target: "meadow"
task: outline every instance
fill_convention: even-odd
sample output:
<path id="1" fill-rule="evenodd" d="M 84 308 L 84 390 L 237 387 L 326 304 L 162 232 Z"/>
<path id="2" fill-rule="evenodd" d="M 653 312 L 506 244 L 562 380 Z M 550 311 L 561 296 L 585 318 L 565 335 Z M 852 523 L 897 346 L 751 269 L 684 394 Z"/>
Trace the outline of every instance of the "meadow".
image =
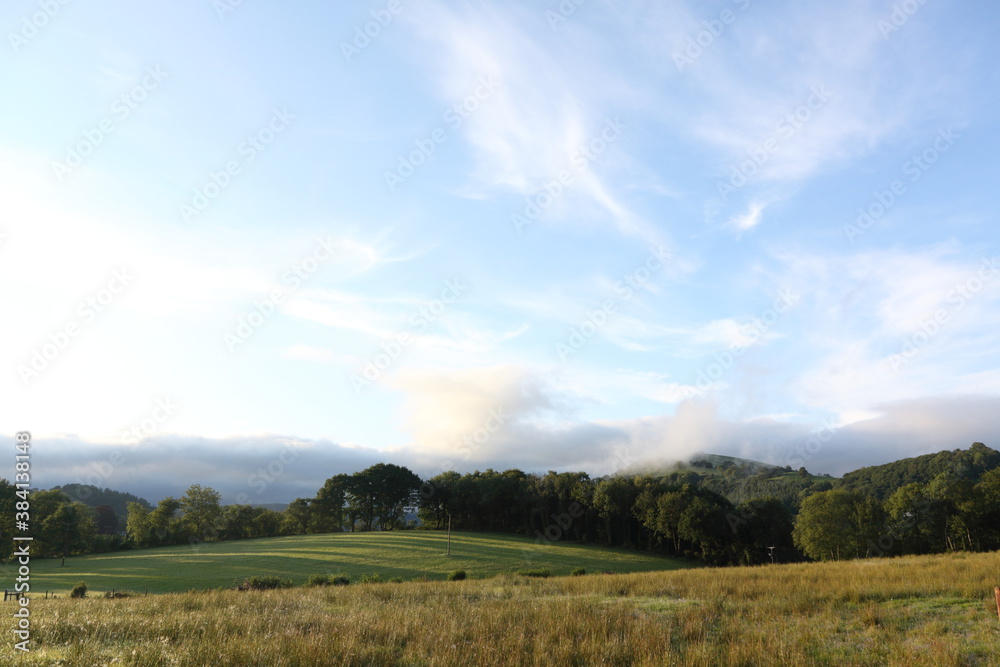
<path id="1" fill-rule="evenodd" d="M 547 569 L 554 575 L 566 575 L 579 566 L 590 572 L 633 572 L 695 567 L 694 563 L 641 552 L 559 542 L 540 544 L 527 537 L 481 533 L 453 532 L 449 558 L 446 533 L 423 531 L 389 531 L 276 537 L 124 551 L 69 558 L 63 568 L 60 559 L 39 559 L 31 562 L 32 590 L 68 594 L 73 585 L 82 579 L 94 593 L 124 589 L 141 592 L 162 593 L 232 586 L 234 580 L 253 575 L 276 575 L 302 585 L 310 575 L 348 573 L 356 582 L 362 574 L 377 573 L 384 579 L 394 578 L 444 580 L 448 573 L 462 568 L 470 578 L 484 578 L 531 568 Z M 12 589 L 17 564 L 6 564 L 0 568 L 5 587 Z"/>
<path id="2" fill-rule="evenodd" d="M 888 665 L 995 665 L 1000 663 L 1000 626 L 992 592 L 1000 577 L 1000 552 L 838 562 L 606 574 L 539 579 L 507 574 L 463 581 L 362 584 L 254 592 L 219 590 L 117 599 L 37 599 L 32 602 L 34 650 L 15 662 L 28 665 L 436 665 Z"/>

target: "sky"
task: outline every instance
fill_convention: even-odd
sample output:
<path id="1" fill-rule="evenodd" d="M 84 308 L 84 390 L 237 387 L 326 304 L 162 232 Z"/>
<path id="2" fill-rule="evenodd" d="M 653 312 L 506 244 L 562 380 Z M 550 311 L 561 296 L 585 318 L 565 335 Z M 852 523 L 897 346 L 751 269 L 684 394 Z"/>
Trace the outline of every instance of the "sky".
<path id="1" fill-rule="evenodd" d="M 980 441 L 997 448 L 1000 423 L 1000 252 L 997 229 L 1000 129 L 1000 8 L 995 3 L 924 0 L 817 2 L 592 0 L 304 3 L 210 0 L 166 4 L 16 0 L 0 8 L 0 312 L 5 313 L 0 351 L 0 441 L 31 431 L 33 482 L 43 487 L 76 482 L 132 492 L 154 502 L 196 483 L 219 489 L 224 502 L 284 502 L 313 495 L 326 478 L 383 461 L 407 466 L 426 479 L 450 469 L 582 470 L 596 476 L 709 451 L 832 474 Z"/>

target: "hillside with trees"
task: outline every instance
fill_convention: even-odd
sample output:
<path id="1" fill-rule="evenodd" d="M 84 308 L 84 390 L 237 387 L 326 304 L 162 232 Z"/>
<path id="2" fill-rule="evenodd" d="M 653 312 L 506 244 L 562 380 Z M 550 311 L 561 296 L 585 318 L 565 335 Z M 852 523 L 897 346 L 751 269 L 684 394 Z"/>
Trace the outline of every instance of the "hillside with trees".
<path id="1" fill-rule="evenodd" d="M 949 479 L 966 481 L 972 484 L 978 483 L 985 473 L 1000 466 L 1000 453 L 977 441 L 967 450 L 958 449 L 904 459 L 878 466 L 865 467 L 845 474 L 839 487 L 883 500 L 900 488 L 911 483 L 928 484 L 943 474 Z"/>
<path id="2" fill-rule="evenodd" d="M 107 501 L 92 507 L 71 498 L 64 490 L 81 491 L 75 487 L 32 492 L 31 504 L 37 554 L 45 556 L 285 535 L 413 529 L 482 531 L 528 535 L 541 544 L 566 541 L 633 548 L 717 565 L 838 559 L 1000 549 L 1000 453 L 976 442 L 967 450 L 947 451 L 858 470 L 838 479 L 752 462 L 702 459 L 666 472 L 592 478 L 585 472 L 527 473 L 521 470 L 445 471 L 425 481 L 405 467 L 383 462 L 352 474 L 337 474 L 327 479 L 312 498 L 297 498 L 282 512 L 248 505 L 223 505 L 217 491 L 194 483 L 180 498 L 166 497 L 154 507 L 137 499 L 126 504 L 125 532 L 110 530 L 117 524 L 110 500 L 120 500 L 125 494 L 91 492 L 91 502 Z M 0 544 L 10 545 L 16 488 L 0 480 Z"/>

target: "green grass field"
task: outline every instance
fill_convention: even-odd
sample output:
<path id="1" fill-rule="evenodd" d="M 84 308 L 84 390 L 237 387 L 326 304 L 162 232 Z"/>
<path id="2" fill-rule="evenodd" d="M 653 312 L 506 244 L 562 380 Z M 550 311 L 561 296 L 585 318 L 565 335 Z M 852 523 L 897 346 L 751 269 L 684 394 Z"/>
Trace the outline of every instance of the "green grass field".
<path id="1" fill-rule="evenodd" d="M 364 573 L 378 573 L 385 579 L 400 577 L 407 581 L 423 576 L 440 581 L 453 570 L 464 569 L 470 578 L 485 578 L 529 568 L 548 568 L 554 576 L 569 574 L 574 568 L 583 567 L 589 572 L 637 572 L 695 567 L 694 563 L 626 550 L 561 543 L 539 545 L 527 537 L 457 532 L 452 533 L 451 557 L 446 556 L 446 533 L 419 531 L 328 534 L 256 539 L 137 550 L 70 558 L 62 568 L 59 559 L 34 560 L 31 564 L 32 591 L 53 591 L 63 595 L 82 579 L 94 593 L 123 589 L 140 592 L 160 593 L 232 586 L 234 579 L 257 574 L 272 574 L 292 579 L 295 584 L 303 584 L 310 574 L 334 574 L 345 572 L 355 581 Z M 0 570 L 5 588 L 13 589 L 16 566 L 7 563 Z"/>

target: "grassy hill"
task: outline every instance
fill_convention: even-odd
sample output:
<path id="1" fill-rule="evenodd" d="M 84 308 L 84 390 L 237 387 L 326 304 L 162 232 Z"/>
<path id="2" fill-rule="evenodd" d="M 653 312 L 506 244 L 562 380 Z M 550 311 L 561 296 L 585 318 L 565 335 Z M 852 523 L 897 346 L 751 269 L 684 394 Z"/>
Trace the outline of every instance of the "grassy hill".
<path id="1" fill-rule="evenodd" d="M 378 573 L 385 579 L 399 576 L 408 581 L 422 576 L 442 581 L 449 572 L 463 568 L 471 578 L 483 578 L 524 569 L 547 568 L 554 575 L 566 575 L 579 566 L 590 572 L 633 572 L 695 567 L 694 563 L 639 552 L 566 543 L 539 545 L 527 537 L 457 532 L 452 533 L 451 557 L 446 556 L 447 534 L 427 531 L 396 531 L 295 536 L 209 543 L 118 552 L 70 558 L 62 568 L 59 559 L 34 560 L 31 564 L 32 590 L 66 593 L 81 579 L 95 592 L 118 590 L 159 593 L 232 586 L 234 579 L 259 574 L 275 574 L 301 584 L 312 574 L 348 573 L 356 581 L 364 573 Z M 17 564 L 5 564 L 0 570 L 5 587 L 13 589 Z"/>
<path id="2" fill-rule="evenodd" d="M 18 665 L 272 665 L 635 665 L 896 665 L 901 666 L 994 665 L 1000 653 L 1000 628 L 992 595 L 1000 565 L 1000 552 L 840 562 L 535 579 L 505 575 L 487 579 L 452 582 L 357 584 L 351 586 L 254 592 L 213 591 L 120 599 L 36 599 L 31 602 L 33 645 Z"/>

